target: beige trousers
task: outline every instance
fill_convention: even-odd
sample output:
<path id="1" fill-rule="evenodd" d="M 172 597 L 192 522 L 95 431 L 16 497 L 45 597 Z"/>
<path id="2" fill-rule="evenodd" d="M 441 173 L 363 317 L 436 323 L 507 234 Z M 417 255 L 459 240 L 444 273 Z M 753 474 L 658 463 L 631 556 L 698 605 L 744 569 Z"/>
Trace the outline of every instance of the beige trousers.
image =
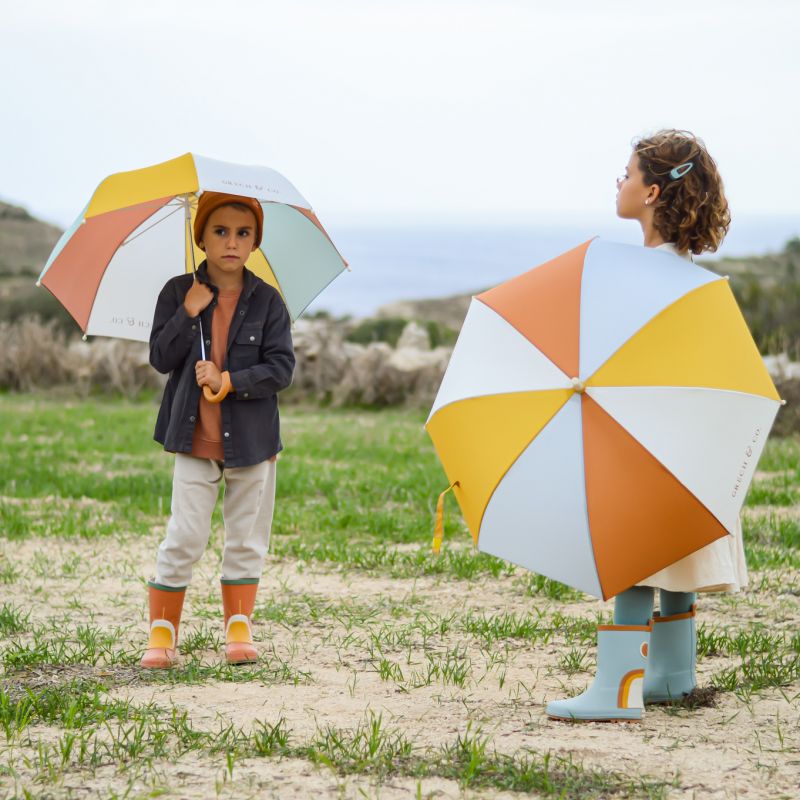
<path id="1" fill-rule="evenodd" d="M 224 476 L 223 514 L 225 534 L 221 579 L 231 581 L 249 579 L 254 582 L 260 578 L 268 548 L 275 500 L 276 461 L 265 461 L 249 467 L 225 468 L 214 460 L 202 459 L 179 453 L 175 457 L 171 511 L 165 537 L 158 549 L 154 584 L 170 587 L 186 587 L 191 579 L 193 566 L 203 554 L 211 534 L 211 518 L 217 499 L 220 483 Z"/>

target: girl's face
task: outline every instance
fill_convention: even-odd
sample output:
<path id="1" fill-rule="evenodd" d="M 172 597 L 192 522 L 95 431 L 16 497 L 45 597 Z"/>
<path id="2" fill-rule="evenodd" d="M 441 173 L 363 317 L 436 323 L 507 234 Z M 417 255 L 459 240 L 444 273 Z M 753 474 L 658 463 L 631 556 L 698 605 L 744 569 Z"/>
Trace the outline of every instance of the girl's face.
<path id="1" fill-rule="evenodd" d="M 639 165 L 638 155 L 634 151 L 629 160 L 624 175 L 617 178 L 617 187 L 616 208 L 618 217 L 625 219 L 640 219 L 651 210 L 659 191 L 657 185 L 646 186 Z"/>

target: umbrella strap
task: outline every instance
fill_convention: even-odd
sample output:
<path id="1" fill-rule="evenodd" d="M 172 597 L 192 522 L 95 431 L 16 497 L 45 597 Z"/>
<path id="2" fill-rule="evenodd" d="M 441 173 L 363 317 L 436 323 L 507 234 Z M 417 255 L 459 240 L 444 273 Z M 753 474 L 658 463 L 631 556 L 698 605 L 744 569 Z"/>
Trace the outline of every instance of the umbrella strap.
<path id="1" fill-rule="evenodd" d="M 434 554 L 439 554 L 443 537 L 444 509 L 444 504 L 445 496 L 456 487 L 460 485 L 458 481 L 454 481 L 447 489 L 440 493 L 437 501 L 433 541 L 432 546 Z"/>

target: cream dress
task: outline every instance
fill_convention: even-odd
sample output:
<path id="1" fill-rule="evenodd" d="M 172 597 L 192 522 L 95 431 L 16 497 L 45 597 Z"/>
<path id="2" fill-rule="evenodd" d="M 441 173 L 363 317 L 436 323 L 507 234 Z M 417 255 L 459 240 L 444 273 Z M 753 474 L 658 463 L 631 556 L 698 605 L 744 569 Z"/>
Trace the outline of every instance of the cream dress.
<path id="1" fill-rule="evenodd" d="M 636 585 L 660 588 L 675 592 L 719 591 L 724 592 L 737 592 L 749 582 L 744 552 L 741 519 L 737 519 L 737 523 L 733 535 L 728 535 L 708 545 L 641 581 Z M 655 248 L 668 251 L 692 261 L 690 253 L 680 253 L 673 243 L 666 243 Z"/>

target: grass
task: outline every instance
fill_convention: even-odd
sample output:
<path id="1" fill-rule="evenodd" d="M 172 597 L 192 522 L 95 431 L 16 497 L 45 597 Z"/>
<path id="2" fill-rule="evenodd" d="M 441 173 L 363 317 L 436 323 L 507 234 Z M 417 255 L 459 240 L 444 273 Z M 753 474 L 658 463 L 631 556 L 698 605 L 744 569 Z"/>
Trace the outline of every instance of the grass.
<path id="1" fill-rule="evenodd" d="M 778 569 L 784 567 L 800 570 L 800 518 L 788 518 L 769 515 L 755 519 L 745 519 L 744 526 L 745 546 L 748 563 L 752 569 Z"/>
<path id="2" fill-rule="evenodd" d="M 233 778 L 237 762 L 245 758 L 302 758 L 342 773 L 381 777 L 404 776 L 418 778 L 438 777 L 456 780 L 461 786 L 536 793 L 546 797 L 600 798 L 609 796 L 662 798 L 666 787 L 663 782 L 635 781 L 619 773 L 585 768 L 568 757 L 530 752 L 513 757 L 490 750 L 488 737 L 468 726 L 452 743 L 436 748 L 415 746 L 403 732 L 385 725 L 382 715 L 370 711 L 354 729 L 340 729 L 330 725 L 320 727 L 305 741 L 297 739 L 282 717 L 272 724 L 259 721 L 250 731 L 223 723 L 213 730 L 197 730 L 186 713 L 152 704 L 140 705 L 106 699 L 103 685 L 89 682 L 76 682 L 54 689 L 26 692 L 15 700 L 0 690 L 0 725 L 7 742 L 26 743 L 26 731 L 37 724 L 57 725 L 64 731 L 53 742 L 41 742 L 25 763 L 38 784 L 56 784 L 62 771 L 69 768 L 96 769 L 111 762 L 122 768 L 151 766 L 160 759 L 174 759 L 186 752 L 214 754 L 224 753 L 228 775 Z"/>
<path id="3" fill-rule="evenodd" d="M 194 618 L 181 629 L 181 667 L 168 672 L 142 673 L 136 667 L 144 642 L 143 609 L 111 593 L 108 608 L 95 608 L 82 597 L 81 587 L 102 579 L 141 592 L 140 564 L 124 548 L 144 536 L 154 544 L 168 512 L 172 460 L 151 440 L 156 404 L 123 401 L 54 402 L 43 398 L 0 396 L 0 666 L 0 783 L 14 784 L 11 796 L 59 795 L 66 779 L 112 771 L 114 786 L 104 787 L 103 796 L 156 796 L 169 786 L 165 770 L 188 755 L 216 771 L 210 795 L 239 791 L 249 766 L 259 760 L 298 759 L 344 777 L 367 777 L 370 781 L 448 779 L 467 790 L 527 792 L 546 797 L 664 797 L 671 780 L 621 774 L 615 761 L 591 768 L 570 757 L 556 731 L 552 750 L 519 747 L 511 754 L 481 728 L 497 710 L 467 709 L 481 691 L 501 693 L 504 713 L 539 706 L 536 681 L 550 678 L 584 684 L 593 673 L 596 626 L 610 621 L 609 606 L 586 606 L 589 598 L 567 586 L 476 551 L 454 504 L 449 504 L 442 555 L 430 553 L 434 502 L 447 482 L 422 427 L 423 414 L 411 411 L 325 411 L 291 408 L 284 412 L 283 437 L 288 446 L 279 466 L 279 498 L 273 530 L 273 562 L 293 580 L 260 598 L 255 612 L 261 662 L 246 668 L 229 667 L 218 656 L 223 643 L 217 589 L 190 588 Z M 746 553 L 759 592 L 718 601 L 731 611 L 724 624 L 698 625 L 698 656 L 710 679 L 700 692 L 752 706 L 762 693 L 781 692 L 794 699 L 800 679 L 800 636 L 792 626 L 800 564 L 800 439 L 769 440 L 747 503 L 744 525 Z M 462 725 L 445 730 L 435 746 L 412 725 L 370 708 L 356 724 L 322 723 L 300 734 L 282 715 L 259 716 L 243 727 L 222 716 L 198 723 L 191 702 L 171 705 L 166 697 L 207 697 L 218 685 L 261 686 L 268 709 L 271 689 L 326 688 L 313 663 L 318 653 L 326 654 L 348 678 L 341 691 L 345 696 L 418 698 L 432 709 L 463 702 Z M 312 582 L 320 577 L 374 588 L 333 597 Z M 119 540 L 120 549 L 108 563 L 85 562 L 82 555 Z M 663 716 L 701 713 L 714 703 L 691 699 Z M 166 698 L 159 703 L 121 698 L 120 686 Z M 528 657 L 548 653 L 549 676 L 527 670 Z M 773 602 L 787 620 L 771 624 L 759 604 Z M 125 614 L 107 621 L 117 604 Z"/>
<path id="4" fill-rule="evenodd" d="M 499 577 L 518 573 L 528 595 L 563 601 L 581 600 L 581 593 L 545 577 L 518 570 L 509 563 L 472 550 L 469 535 L 456 509 L 446 516 L 443 555 L 434 557 L 429 549 L 435 500 L 446 481 L 422 426 L 424 414 L 405 411 L 290 411 L 284 413 L 284 439 L 290 444 L 279 466 L 280 501 L 276 507 L 274 553 L 283 557 L 406 578 L 441 575 L 467 580 L 482 576 Z M 0 395 L 0 428 L 5 446 L 0 453 L 0 533 L 12 541 L 32 537 L 93 538 L 126 533 L 143 534 L 165 520 L 171 487 L 171 459 L 152 440 L 155 405 L 119 401 L 58 403 Z M 759 468 L 770 474 L 754 482 L 746 500 L 748 507 L 790 507 L 800 502 L 800 439 L 769 440 Z M 759 567 L 797 566 L 800 520 L 782 519 L 747 524 L 748 557 Z M 22 446 L 26 458 L 17 458 Z"/>
<path id="5" fill-rule="evenodd" d="M 762 624 L 752 626 L 746 630 L 734 632 L 701 625 L 698 630 L 698 656 L 718 656 L 737 657 L 738 664 L 723 669 L 713 676 L 712 685 L 721 690 L 736 692 L 740 697 L 749 698 L 754 693 L 766 688 L 787 687 L 800 680 L 800 633 L 789 630 L 774 632 Z"/>

